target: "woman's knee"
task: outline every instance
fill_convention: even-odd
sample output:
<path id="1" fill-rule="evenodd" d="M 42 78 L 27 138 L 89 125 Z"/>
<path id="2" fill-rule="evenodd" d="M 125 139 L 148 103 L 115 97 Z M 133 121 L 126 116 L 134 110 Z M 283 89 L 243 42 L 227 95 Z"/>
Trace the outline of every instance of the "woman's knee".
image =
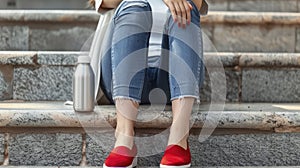
<path id="1" fill-rule="evenodd" d="M 117 10 L 115 14 L 115 17 L 118 17 L 130 14 L 135 14 L 136 12 L 139 16 L 142 13 L 151 13 L 152 10 L 150 4 L 148 2 L 142 1 L 123 1 L 125 2 L 121 3 Z"/>
<path id="2" fill-rule="evenodd" d="M 127 24 L 131 25 L 131 26 L 135 24 L 140 27 L 143 27 L 144 31 L 150 31 L 150 30 L 152 26 L 152 13 L 150 4 L 148 2 L 140 1 L 137 2 L 133 1 L 123 1 L 122 5 L 121 3 L 117 10 L 114 17 L 114 20 L 116 24 L 127 25 Z"/>

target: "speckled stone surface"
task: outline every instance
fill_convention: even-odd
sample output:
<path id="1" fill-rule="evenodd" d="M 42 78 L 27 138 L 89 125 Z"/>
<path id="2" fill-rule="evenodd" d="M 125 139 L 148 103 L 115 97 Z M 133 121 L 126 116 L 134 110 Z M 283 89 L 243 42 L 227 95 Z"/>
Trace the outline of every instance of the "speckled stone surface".
<path id="1" fill-rule="evenodd" d="M 297 0 L 287 0 L 283 1 L 277 0 L 241 0 L 243 1 L 237 0 L 228 0 L 229 6 L 229 11 L 248 11 L 267 12 L 297 12 L 299 11 L 297 5 Z"/>
<path id="2" fill-rule="evenodd" d="M 55 10 L 57 11 L 41 10 L 28 11 L 24 10 L 5 10 L 0 12 L 0 21 L 2 26 L 1 31 L 1 37 L 0 50 L 44 50 L 57 51 L 61 50 L 65 51 L 72 50 L 79 51 L 83 44 L 94 32 L 100 15 L 93 11 L 88 10 L 82 11 L 71 11 Z M 210 40 L 214 43 L 208 51 L 217 51 L 221 52 L 228 51 L 257 52 L 261 51 L 288 52 L 294 52 L 296 47 L 295 28 L 300 22 L 300 13 L 267 13 L 247 12 L 222 12 L 210 11 L 208 16 L 202 18 L 201 23 L 208 26 L 203 26 L 204 31 L 208 36 Z M 12 22 L 23 26 L 11 26 L 8 22 Z M 216 45 L 216 50 L 212 47 Z"/>
<path id="3" fill-rule="evenodd" d="M 254 24 L 263 25 L 269 23 L 267 24 L 272 24 L 279 25 L 277 24 L 290 25 L 296 25 L 299 23 L 300 17 L 299 13 L 283 13 L 279 12 L 275 13 L 271 12 L 229 12 L 218 11 L 218 12 L 211 11 L 208 16 L 203 17 L 202 20 L 203 23 L 229 23 L 234 24 L 238 23 L 242 24 Z"/>
<path id="4" fill-rule="evenodd" d="M 218 1 L 212 0 L 208 0 L 209 6 L 209 10 L 212 11 L 244 11 L 265 12 L 298 12 L 299 10 L 297 3 L 298 5 L 299 0 L 288 0 L 284 1 L 276 0 L 242 0 L 244 1 L 236 0 L 216 0 Z M 256 4 L 260 3 L 259 4 L 259 5 Z"/>
<path id="5" fill-rule="evenodd" d="M 204 54 L 205 66 L 208 67 L 214 68 L 227 67 L 234 67 L 239 65 L 239 60 L 242 55 L 244 55 L 244 53 L 240 53 L 222 52 L 205 52 Z M 249 55 L 251 55 L 250 52 Z"/>
<path id="6" fill-rule="evenodd" d="M 70 23 L 74 22 L 81 23 L 96 23 L 99 19 L 100 15 L 93 11 L 87 10 L 16 10 L 2 10 L 0 13 L 0 22 L 10 21 L 14 21 L 39 22 L 56 22 L 61 23 L 59 22 Z M 221 23 L 219 22 L 242 23 L 240 22 L 247 23 L 252 23 L 265 24 L 266 22 L 270 22 L 274 21 L 277 25 L 278 23 L 291 24 L 297 24 L 300 18 L 300 13 L 271 13 L 243 12 L 234 12 L 210 11 L 208 16 L 203 17 L 202 21 L 211 23 L 216 22 Z"/>
<path id="7" fill-rule="evenodd" d="M 96 12 L 88 10 L 16 10 L 1 10 L 0 13 L 0 21 L 18 21 L 37 22 L 41 21 L 52 22 L 66 22 L 64 23 L 73 22 L 91 22 L 99 20 L 99 16 Z"/>
<path id="8" fill-rule="evenodd" d="M 50 52 L 40 51 L 39 53 L 38 51 L 37 62 L 38 64 L 45 65 L 53 65 L 62 66 L 71 65 L 75 65 L 77 61 L 77 57 L 82 53 L 78 52 Z"/>
<path id="9" fill-rule="evenodd" d="M 296 36 L 297 40 L 296 47 L 296 52 L 300 52 L 300 28 L 297 28 L 297 30 L 296 34 L 297 32 Z M 299 4 L 299 11 L 300 9 L 300 2 Z"/>
<path id="10" fill-rule="evenodd" d="M 0 64 L 18 65 L 33 65 L 36 63 L 34 62 L 36 58 L 37 52 L 25 51 L 0 51 Z"/>
<path id="11" fill-rule="evenodd" d="M 35 50 L 56 51 L 79 51 L 85 42 L 92 36 L 96 29 L 95 26 L 89 27 L 71 26 L 65 27 L 67 26 L 61 26 L 59 27 L 53 27 L 52 29 L 46 28 L 35 29 L 31 29 L 30 48 L 30 50 Z M 49 27 L 51 26 L 50 24 Z"/>
<path id="12" fill-rule="evenodd" d="M 213 39 L 215 47 L 216 47 L 217 51 L 234 52 L 254 52 L 252 51 L 261 52 L 295 52 L 295 27 L 291 26 L 287 27 L 277 26 L 272 25 L 272 26 L 259 27 L 256 25 L 246 24 L 248 25 L 218 25 L 214 30 L 214 35 Z"/>
<path id="13" fill-rule="evenodd" d="M 57 166 L 59 167 L 53 166 L 0 166 L 2 168 L 81 168 L 82 166 Z M 204 168 L 265 168 L 265 166 L 193 166 L 191 167 Z M 299 168 L 299 166 L 273 166 L 271 167 L 280 168 Z M 156 168 L 159 166 L 138 166 L 136 167 L 151 168 Z M 99 168 L 99 166 L 84 166 L 86 168 Z"/>
<path id="14" fill-rule="evenodd" d="M 300 152 L 299 139 L 300 141 L 300 134 L 298 133 L 296 134 L 257 134 L 233 135 L 211 136 L 209 139 L 202 143 L 198 142 L 198 136 L 192 136 L 190 139 L 192 158 L 193 156 L 193 165 L 210 166 L 296 166 L 300 164 L 299 158 Z"/>
<path id="15" fill-rule="evenodd" d="M 0 73 L 0 100 L 4 100 L 8 98 L 7 97 L 6 95 L 10 92 L 8 92 L 9 90 L 9 86 L 5 79 L 4 80 L 4 75 L 1 70 Z M 1 69 L 2 69 L 1 67 L 0 71 Z"/>
<path id="16" fill-rule="evenodd" d="M 3 162 L 4 158 L 4 134 L 0 134 L 0 164 Z"/>
<path id="17" fill-rule="evenodd" d="M 2 26 L 2 24 L 1 23 L 0 30 L 0 50 L 28 50 L 28 48 L 29 28 L 26 26 Z"/>
<path id="18" fill-rule="evenodd" d="M 212 72 L 208 73 L 208 70 L 206 74 L 205 80 L 202 87 L 200 91 L 200 95 L 201 101 L 208 102 L 219 100 L 214 98 L 213 101 L 211 97 L 212 95 L 212 87 L 210 86 L 215 86 L 214 91 L 218 91 L 225 83 L 226 85 L 226 90 L 219 92 L 219 96 L 222 95 L 224 95 L 226 97 L 226 101 L 235 102 L 239 101 L 239 93 L 241 73 L 238 71 L 230 69 L 226 69 L 225 71 L 226 81 L 223 81 L 218 78 L 214 77 L 214 82 L 212 85 L 210 78 L 212 76 L 216 73 L 220 73 L 220 71 L 218 72 Z"/>
<path id="19" fill-rule="evenodd" d="M 9 160 L 10 165 L 24 165 L 47 166 L 74 166 L 79 165 L 82 155 L 82 138 L 80 134 L 58 134 L 23 134 L 11 135 L 9 151 L 10 155 Z"/>
<path id="20" fill-rule="evenodd" d="M 272 68 L 277 67 L 275 68 L 290 67 L 299 67 L 300 65 L 300 54 L 298 53 L 243 53 L 240 58 L 239 61 L 239 66 L 244 67 L 268 67 Z"/>
<path id="21" fill-rule="evenodd" d="M 49 66 L 44 66 L 37 68 L 15 68 L 14 73 L 14 90 L 13 88 L 14 93 L 13 98 L 15 99 L 28 100 L 34 101 L 35 100 L 72 100 L 72 79 L 74 71 L 74 67 Z"/>
<path id="22" fill-rule="evenodd" d="M 268 69 L 243 69 L 242 86 L 242 101 L 249 102 L 266 102 L 264 101 L 273 102 L 296 102 L 300 100 L 300 93 L 299 89 L 300 83 L 299 69 L 295 69 L 289 68 L 291 69 L 280 69 L 276 70 Z"/>
<path id="23" fill-rule="evenodd" d="M 12 96 L 13 92 L 12 84 L 13 78 L 13 67 L 9 65 L 0 65 L 0 100 L 4 100 L 11 99 L 13 95 Z"/>
<path id="24" fill-rule="evenodd" d="M 280 103 L 276 104 L 269 104 L 265 103 L 261 104 L 245 103 L 243 104 L 227 103 L 223 111 L 222 104 L 203 104 L 199 106 L 194 106 L 191 123 L 194 128 L 202 128 L 206 122 L 210 124 L 208 128 L 237 129 L 245 129 L 262 130 L 270 132 L 296 132 L 300 130 L 300 116 L 299 112 L 300 108 L 299 104 L 292 103 L 284 104 Z M 116 115 L 114 106 L 96 106 L 94 112 L 88 113 L 75 113 L 72 106 L 64 106 L 62 102 L 42 102 L 30 103 L 0 103 L 0 127 L 5 127 L 9 128 L 14 127 L 40 127 L 55 128 L 59 127 L 70 128 L 83 128 L 89 130 L 86 128 L 110 128 L 116 125 Z M 136 128 L 146 129 L 149 128 L 164 129 L 168 128 L 172 122 L 172 116 L 169 105 L 167 106 L 165 111 L 163 111 L 164 107 L 158 106 L 141 106 L 136 125 Z"/>
<path id="25" fill-rule="evenodd" d="M 100 131 L 97 133 L 90 132 L 92 133 L 88 133 L 87 139 L 86 141 L 87 145 L 86 149 L 87 163 L 89 166 L 102 166 L 106 157 L 112 149 L 115 141 L 114 134 L 114 130 L 112 129 L 110 130 L 104 130 L 101 134 Z"/>
<path id="26" fill-rule="evenodd" d="M 197 166 L 270 166 L 295 166 L 300 164 L 299 158 L 300 156 L 300 148 L 299 144 L 300 140 L 300 133 L 293 134 L 247 134 L 233 135 L 211 136 L 204 142 L 198 142 L 198 135 L 191 135 L 189 140 L 192 157 L 192 167 Z M 97 144 L 97 142 L 89 138 L 87 148 L 89 165 L 100 166 L 102 165 L 104 160 L 108 153 L 107 151 L 103 151 L 103 148 L 112 148 L 112 144 L 110 147 L 106 146 L 104 147 L 102 143 Z M 158 166 L 160 162 L 163 152 L 159 152 L 154 155 L 139 157 L 138 160 L 138 166 Z M 99 137 L 99 141 L 106 142 L 107 138 L 102 137 L 102 141 Z M 164 151 L 165 145 L 160 149 Z M 150 142 L 155 144 L 155 141 Z M 152 148 L 147 149 L 152 151 Z M 161 141 L 156 142 L 160 143 Z"/>
<path id="27" fill-rule="evenodd" d="M 37 51 L 39 52 L 33 51 L 0 51 L 0 64 L 15 65 L 49 65 L 62 66 L 66 66 L 75 65 L 77 60 L 77 57 L 82 54 L 85 54 L 85 52 L 67 51 Z"/>
<path id="28" fill-rule="evenodd" d="M 228 0 L 216 0 L 218 1 L 212 0 L 207 0 L 207 2 L 209 5 L 209 10 L 212 11 L 227 11 L 228 9 Z"/>

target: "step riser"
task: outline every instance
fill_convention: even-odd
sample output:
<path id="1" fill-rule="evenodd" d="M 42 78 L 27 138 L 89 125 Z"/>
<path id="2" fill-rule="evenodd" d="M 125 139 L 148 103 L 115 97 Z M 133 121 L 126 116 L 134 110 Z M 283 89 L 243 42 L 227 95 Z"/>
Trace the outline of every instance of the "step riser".
<path id="1" fill-rule="evenodd" d="M 225 68 L 226 82 L 227 91 L 226 93 L 227 101 L 232 102 L 300 102 L 300 93 L 298 87 L 300 86 L 299 67 L 297 60 L 299 56 L 294 54 L 262 54 L 262 55 L 251 53 L 238 54 L 224 53 L 219 55 Z M 30 52 L 28 53 L 20 52 L 19 57 L 14 54 L 7 57 L 7 54 L 2 54 L 3 59 L 0 60 L 0 90 L 0 100 L 14 99 L 34 101 L 39 100 L 72 100 L 72 79 L 75 67 L 76 60 L 79 53 L 72 53 Z M 211 100 L 210 76 L 217 75 L 210 67 L 210 75 L 206 74 L 206 78 L 203 86 L 201 90 L 201 100 L 205 102 Z M 212 53 L 206 53 L 205 59 L 215 58 L 216 54 Z M 214 88 L 215 91 L 219 88 Z M 212 65 L 206 65 L 209 67 Z"/>
<path id="2" fill-rule="evenodd" d="M 283 1 L 279 0 L 208 0 L 208 1 L 210 5 L 210 10 L 219 11 L 246 11 L 265 12 L 299 12 L 300 10 L 299 0 L 287 0 Z"/>
<path id="3" fill-rule="evenodd" d="M 209 9 L 215 11 L 248 11 L 269 12 L 300 12 L 299 0 L 287 0 L 283 1 L 279 0 L 208 0 L 209 5 Z M 0 3 L 0 9 L 86 9 L 86 3 L 81 0 L 55 0 L 50 1 L 52 2 L 44 0 L 41 4 L 41 0 L 15 0 L 15 4 L 8 3 L 10 0 L 2 0 Z"/>
<path id="4" fill-rule="evenodd" d="M 269 14 L 239 14 L 211 12 L 209 16 L 203 17 L 202 24 L 204 35 L 205 47 L 205 51 L 232 52 L 296 52 L 300 52 L 300 29 L 299 25 L 300 15 L 295 14 L 296 16 Z M 32 13 L 28 12 L 24 14 L 19 11 L 14 13 L 12 12 L 0 12 L 0 27 L 0 42 L 0 50 L 4 51 L 7 50 L 62 51 L 76 51 L 80 50 L 85 41 L 93 34 L 96 28 L 99 15 L 91 11 L 87 11 L 80 13 L 75 13 L 73 17 L 68 13 L 61 11 L 58 13 L 50 13 L 48 14 L 41 12 Z"/>
<path id="5" fill-rule="evenodd" d="M 191 151 L 193 160 L 192 163 L 193 166 L 295 166 L 300 164 L 299 159 L 300 155 L 299 140 L 300 134 L 247 134 L 243 135 L 234 135 L 212 136 L 204 142 L 200 143 L 197 135 L 190 135 L 190 141 Z M 9 138 L 9 164 L 12 165 L 60 166 L 79 166 L 82 159 L 82 144 L 82 134 L 58 134 L 11 134 Z M 85 138 L 86 146 L 86 152 L 87 162 L 89 166 L 101 166 L 105 158 L 108 154 L 114 141 L 113 134 L 111 131 L 110 133 L 94 134 L 90 134 Z M 138 166 L 153 166 L 157 167 L 161 159 L 163 150 L 165 146 L 167 138 L 163 139 L 156 139 L 151 138 L 137 142 L 141 156 L 147 156 L 138 159 Z M 149 154 L 157 154 L 150 157 Z M 0 139 L 1 144 L 4 139 Z M 149 149 L 153 150 L 150 153 Z M 2 150 L 0 144 L 0 150 Z"/>

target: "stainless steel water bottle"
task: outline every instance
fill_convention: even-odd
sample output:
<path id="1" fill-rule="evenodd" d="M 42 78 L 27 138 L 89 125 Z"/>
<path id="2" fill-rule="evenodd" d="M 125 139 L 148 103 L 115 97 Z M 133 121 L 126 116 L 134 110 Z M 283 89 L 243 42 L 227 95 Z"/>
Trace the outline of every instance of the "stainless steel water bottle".
<path id="1" fill-rule="evenodd" d="M 80 112 L 92 112 L 94 109 L 95 102 L 95 98 L 94 93 L 95 95 L 94 88 L 95 90 L 94 83 L 94 73 L 90 65 L 90 57 L 88 56 L 79 56 L 78 59 L 76 69 L 73 78 L 73 107 L 75 111 Z"/>

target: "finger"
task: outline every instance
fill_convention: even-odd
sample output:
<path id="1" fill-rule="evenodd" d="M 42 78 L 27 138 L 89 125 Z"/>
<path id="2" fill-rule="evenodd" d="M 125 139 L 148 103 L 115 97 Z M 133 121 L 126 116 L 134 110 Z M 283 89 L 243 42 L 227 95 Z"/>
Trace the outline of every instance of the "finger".
<path id="1" fill-rule="evenodd" d="M 174 6 L 176 11 L 178 23 L 179 28 L 180 27 L 182 23 L 182 18 L 181 13 L 182 13 L 179 5 L 177 4 L 179 3 L 173 3 Z"/>
<path id="2" fill-rule="evenodd" d="M 193 7 L 189 2 L 188 4 L 190 8 L 191 11 L 193 8 Z"/>
<path id="3" fill-rule="evenodd" d="M 172 17 L 175 23 L 176 22 L 178 21 L 176 10 L 173 4 L 174 3 L 170 3 L 168 6 L 171 13 Z"/>
<path id="4" fill-rule="evenodd" d="M 182 25 L 184 29 L 186 27 L 187 19 L 187 12 L 185 7 L 184 2 L 180 2 L 182 3 L 179 3 L 179 6 L 181 11 Z"/>
<path id="5" fill-rule="evenodd" d="M 185 2 L 187 3 L 184 3 L 186 11 L 187 19 L 187 24 L 190 24 L 191 20 L 191 10 L 189 5 L 191 4 L 189 2 Z"/>

